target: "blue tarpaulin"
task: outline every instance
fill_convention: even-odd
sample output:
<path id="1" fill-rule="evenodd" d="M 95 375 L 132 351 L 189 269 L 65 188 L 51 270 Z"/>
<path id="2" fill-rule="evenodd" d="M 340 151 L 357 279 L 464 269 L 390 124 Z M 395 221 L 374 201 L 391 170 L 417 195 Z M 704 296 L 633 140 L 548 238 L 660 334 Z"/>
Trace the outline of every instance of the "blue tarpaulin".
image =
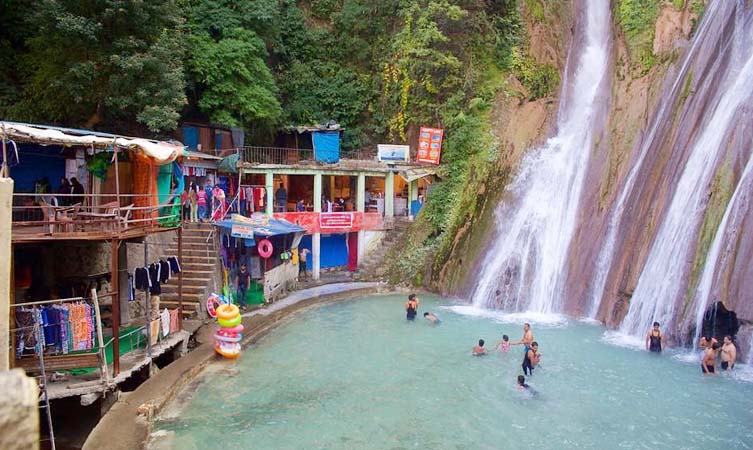
<path id="1" fill-rule="evenodd" d="M 326 163 L 337 163 L 340 158 L 340 152 L 339 131 L 331 131 L 327 132 L 315 131 L 312 134 L 313 147 L 316 161 Z"/>
<path id="2" fill-rule="evenodd" d="M 300 232 L 305 232 L 305 229 L 286 221 L 277 219 L 269 219 L 266 224 L 255 224 L 250 221 L 236 220 L 229 219 L 221 221 L 215 223 L 216 226 L 232 230 L 233 226 L 253 227 L 254 236 L 262 238 L 267 237 Z"/>

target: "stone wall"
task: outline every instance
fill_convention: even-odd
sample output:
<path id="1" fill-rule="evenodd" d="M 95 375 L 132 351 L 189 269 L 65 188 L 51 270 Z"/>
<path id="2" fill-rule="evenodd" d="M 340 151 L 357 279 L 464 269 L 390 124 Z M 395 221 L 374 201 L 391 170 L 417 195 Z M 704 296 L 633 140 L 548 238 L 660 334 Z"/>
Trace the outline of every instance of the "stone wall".
<path id="1" fill-rule="evenodd" d="M 39 429 L 38 388 L 34 380 L 26 376 L 21 368 L 10 371 L 0 372 L 0 449 L 7 450 L 37 450 L 39 446 Z"/>

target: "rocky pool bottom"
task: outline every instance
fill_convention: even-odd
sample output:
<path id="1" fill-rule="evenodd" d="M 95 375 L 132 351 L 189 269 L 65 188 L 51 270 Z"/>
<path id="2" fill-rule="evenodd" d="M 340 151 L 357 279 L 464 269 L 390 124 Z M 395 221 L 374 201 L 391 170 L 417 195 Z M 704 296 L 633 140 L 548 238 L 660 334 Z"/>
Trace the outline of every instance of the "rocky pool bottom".
<path id="1" fill-rule="evenodd" d="M 672 448 L 713 450 L 753 449 L 753 384 L 731 376 L 704 377 L 694 358 L 670 352 L 656 355 L 607 343 L 601 326 L 549 317 L 530 318 L 481 312 L 431 296 L 422 296 L 418 320 L 407 323 L 403 309 L 404 296 L 389 295 L 322 305 L 297 314 L 244 351 L 240 359 L 212 364 L 162 412 L 149 444 L 151 449 L 470 449 L 641 449 Z M 529 381 L 538 394 L 531 396 L 516 390 L 515 379 L 521 373 L 522 347 L 513 347 L 509 353 L 495 352 L 485 357 L 472 357 L 469 350 L 482 337 L 490 350 L 504 333 L 518 341 L 523 320 L 531 320 L 543 360 Z M 427 310 L 437 313 L 443 322 L 435 327 L 419 316 Z"/>

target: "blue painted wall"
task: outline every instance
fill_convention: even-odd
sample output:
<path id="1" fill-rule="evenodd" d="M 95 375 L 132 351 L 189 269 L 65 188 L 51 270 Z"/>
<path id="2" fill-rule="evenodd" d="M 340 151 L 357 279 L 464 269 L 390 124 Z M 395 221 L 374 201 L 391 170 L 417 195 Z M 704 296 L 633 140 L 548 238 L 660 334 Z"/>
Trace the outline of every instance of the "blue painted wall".
<path id="1" fill-rule="evenodd" d="M 320 268 L 329 268 L 333 267 L 346 266 L 348 261 L 348 255 L 346 242 L 348 234 L 342 233 L 340 234 L 321 235 L 320 244 L 321 251 L 320 260 Z M 312 251 L 312 239 L 311 235 L 305 235 L 302 239 L 298 250 L 306 248 Z M 310 253 L 307 262 L 307 270 L 313 270 L 313 257 Z"/>
<path id="2" fill-rule="evenodd" d="M 47 176 L 53 191 L 53 192 L 59 187 L 61 178 L 65 176 L 65 157 L 61 155 L 59 147 L 49 147 L 29 148 L 23 145 L 19 150 L 19 155 L 20 163 L 10 168 L 11 176 L 14 180 L 14 192 L 34 192 L 34 180 Z"/>

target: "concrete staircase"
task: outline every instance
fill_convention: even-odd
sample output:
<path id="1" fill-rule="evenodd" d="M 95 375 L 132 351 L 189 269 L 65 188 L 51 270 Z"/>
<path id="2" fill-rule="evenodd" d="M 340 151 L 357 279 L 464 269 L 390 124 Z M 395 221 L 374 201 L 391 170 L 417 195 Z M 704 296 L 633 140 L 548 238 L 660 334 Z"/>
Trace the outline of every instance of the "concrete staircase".
<path id="1" fill-rule="evenodd" d="M 394 217 L 394 228 L 387 231 L 382 243 L 374 250 L 367 255 L 360 265 L 357 275 L 357 279 L 361 280 L 376 281 L 386 281 L 388 267 L 385 260 L 395 246 L 402 243 L 406 232 L 411 223 L 404 217 Z"/>
<path id="2" fill-rule="evenodd" d="M 212 233 L 213 225 L 206 223 L 184 223 L 181 267 L 183 278 L 183 309 L 184 317 L 202 317 L 204 313 L 204 304 L 209 294 L 215 290 L 215 278 L 218 271 L 218 253 Z M 161 307 L 172 309 L 178 308 L 178 276 L 173 276 L 168 282 L 162 285 Z M 177 235 L 168 250 L 168 254 L 178 255 L 178 242 Z"/>

